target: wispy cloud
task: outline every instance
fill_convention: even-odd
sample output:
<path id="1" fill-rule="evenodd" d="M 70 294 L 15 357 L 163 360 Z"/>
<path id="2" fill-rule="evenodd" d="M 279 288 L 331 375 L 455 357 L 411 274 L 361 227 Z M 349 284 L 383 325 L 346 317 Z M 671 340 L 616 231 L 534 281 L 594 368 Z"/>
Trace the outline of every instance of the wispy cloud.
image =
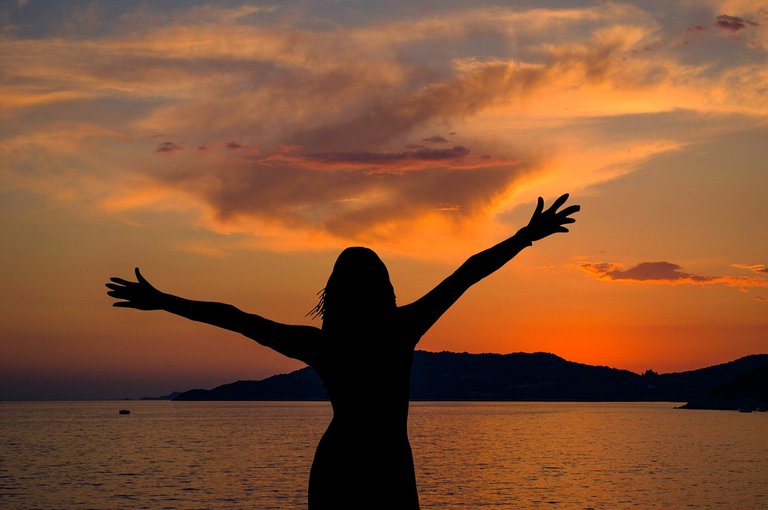
<path id="1" fill-rule="evenodd" d="M 733 264 L 733 268 L 734 267 L 741 269 L 745 269 L 753 272 L 759 274 L 768 274 L 768 267 L 763 264 L 755 264 L 751 265 L 745 264 Z"/>
<path id="2" fill-rule="evenodd" d="M 367 231 L 383 237 L 438 213 L 451 218 L 492 220 L 519 202 L 522 177 L 581 189 L 631 171 L 641 161 L 733 128 L 730 119 L 759 122 L 768 112 L 761 92 L 768 84 L 763 63 L 688 48 L 697 58 L 681 53 L 659 17 L 639 7 L 612 3 L 583 8 L 447 7 L 428 16 L 393 15 L 360 23 L 346 19 L 322 26 L 303 18 L 301 9 L 203 6 L 183 8 L 163 16 L 144 11 L 120 14 L 121 28 L 91 36 L 22 37 L 11 31 L 2 35 L 0 58 L 0 147 L 6 160 L 0 179 L 42 193 L 95 193 L 82 202 L 108 204 L 126 194 L 156 196 L 158 188 L 177 189 L 195 211 L 204 210 L 209 229 L 251 232 L 265 228 L 263 222 L 297 231 L 355 238 Z M 753 26 L 750 15 L 723 17 L 723 24 Z M 690 118 L 684 129 L 668 129 L 670 118 Z M 157 167 L 158 153 L 172 156 L 173 166 Z M 621 130 L 616 126 L 637 122 L 643 129 Z M 148 143 L 150 133 L 166 133 Z M 73 174 L 72 168 L 95 170 Z"/>
<path id="3" fill-rule="evenodd" d="M 174 142 L 168 141 L 159 143 L 155 151 L 161 153 L 166 152 L 171 153 L 183 150 L 184 148 L 180 145 Z"/>
<path id="4" fill-rule="evenodd" d="M 404 233 L 418 217 L 451 210 L 453 219 L 470 218 L 485 211 L 499 195 L 503 195 L 529 169 L 512 161 L 476 159 L 464 165 L 463 160 L 470 151 L 460 147 L 452 149 L 393 152 L 330 153 L 307 155 L 286 152 L 227 160 L 225 153 L 210 155 L 218 161 L 202 171 L 200 165 L 191 161 L 189 166 L 168 173 L 153 175 L 165 185 L 200 197 L 214 212 L 215 221 L 221 224 L 241 222 L 249 217 L 262 221 L 281 224 L 288 228 L 324 231 L 341 238 L 358 239 L 375 237 L 396 224 Z"/>
<path id="5" fill-rule="evenodd" d="M 643 262 L 628 268 L 621 264 L 604 262 L 594 263 L 581 263 L 576 266 L 589 275 L 606 281 L 675 285 L 681 284 L 702 285 L 721 284 L 740 288 L 759 287 L 768 287 L 768 279 L 763 279 L 750 277 L 702 275 L 683 271 L 680 265 L 664 261 L 657 262 Z"/>
<path id="6" fill-rule="evenodd" d="M 463 146 L 455 146 L 449 149 L 439 149 L 421 148 L 396 152 L 373 152 L 369 151 L 347 152 L 313 153 L 305 156 L 309 161 L 327 164 L 337 164 L 344 163 L 374 165 L 388 165 L 411 161 L 446 161 L 462 159 L 471 152 Z"/>
<path id="7" fill-rule="evenodd" d="M 748 26 L 752 26 L 754 27 L 759 26 L 759 23 L 736 16 L 724 15 L 719 15 L 715 21 L 714 26 L 727 31 L 735 32 L 743 29 Z"/>
<path id="8" fill-rule="evenodd" d="M 642 282 L 681 283 L 711 283 L 716 277 L 699 275 L 683 272 L 680 266 L 672 263 L 663 262 L 643 262 L 633 267 L 625 269 L 623 265 L 612 263 L 585 263 L 580 266 L 586 272 L 604 279 L 617 281 L 622 280 Z"/>
<path id="9" fill-rule="evenodd" d="M 435 135 L 422 139 L 422 141 L 435 144 L 447 143 L 450 141 L 449 140 L 439 135 Z"/>

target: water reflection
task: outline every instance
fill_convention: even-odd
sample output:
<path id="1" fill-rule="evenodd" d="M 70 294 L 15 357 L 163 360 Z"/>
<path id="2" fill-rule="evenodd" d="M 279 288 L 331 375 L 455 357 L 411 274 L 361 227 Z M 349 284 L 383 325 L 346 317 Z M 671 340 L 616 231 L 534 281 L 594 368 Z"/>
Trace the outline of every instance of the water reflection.
<path id="1" fill-rule="evenodd" d="M 412 403 L 410 432 L 423 508 L 682 508 L 761 508 L 768 496 L 768 414 L 674 410 L 673 404 L 473 403 Z M 0 403 L 0 508 L 101 508 L 232 509 L 238 508 L 289 509 L 306 508 L 306 482 L 314 448 L 331 415 L 328 403 L 293 403 L 131 402 L 131 416 L 118 416 L 117 410 L 126 403 L 100 402 L 28 403 Z"/>
<path id="2" fill-rule="evenodd" d="M 473 405 L 437 404 L 414 409 L 411 430 L 417 463 L 422 467 L 419 480 L 423 501 L 431 506 L 513 508 L 561 507 L 566 508 L 675 508 L 685 506 L 697 508 L 758 508 L 768 492 L 767 459 L 761 453 L 768 445 L 768 436 L 764 433 L 768 418 L 742 420 L 737 412 L 690 412 L 672 409 L 672 404 L 562 403 L 490 403 Z"/>

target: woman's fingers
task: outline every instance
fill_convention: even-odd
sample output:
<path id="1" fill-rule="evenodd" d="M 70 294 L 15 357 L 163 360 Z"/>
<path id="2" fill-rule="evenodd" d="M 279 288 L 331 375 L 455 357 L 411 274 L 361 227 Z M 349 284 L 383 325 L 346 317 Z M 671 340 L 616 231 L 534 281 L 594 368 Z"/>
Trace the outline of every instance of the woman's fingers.
<path id="1" fill-rule="evenodd" d="M 552 204 L 544 213 L 545 214 L 565 215 L 566 216 L 574 213 L 580 211 L 580 206 L 576 205 L 572 205 L 560 211 L 556 210 L 560 207 L 568 200 L 569 194 L 566 193 L 557 198 Z M 537 206 L 537 212 L 540 212 L 540 210 Z"/>
<path id="2" fill-rule="evenodd" d="M 566 202 L 569 196 L 569 194 L 567 193 L 562 195 L 555 200 L 550 208 L 550 210 L 555 211 Z"/>
<path id="3" fill-rule="evenodd" d="M 111 281 L 118 284 L 125 286 L 134 285 L 137 283 L 135 282 L 128 281 L 126 280 L 121 278 L 115 277 L 111 277 L 110 280 Z"/>
<path id="4" fill-rule="evenodd" d="M 142 284 L 148 284 L 147 280 L 145 279 L 141 273 L 139 268 L 135 267 L 134 271 L 138 282 Z"/>
<path id="5" fill-rule="evenodd" d="M 544 202 L 542 197 L 538 197 L 537 202 L 537 204 L 529 222 L 529 223 L 533 223 L 535 221 L 541 216 L 544 206 Z"/>
<path id="6" fill-rule="evenodd" d="M 112 307 L 123 308 L 129 308 L 143 310 L 154 309 L 147 305 L 147 293 L 154 289 L 141 274 L 137 266 L 134 271 L 138 282 L 129 281 L 118 277 L 111 277 L 109 282 L 104 284 L 108 288 L 107 295 L 120 301 L 112 303 Z"/>
<path id="7" fill-rule="evenodd" d="M 558 212 L 557 214 L 565 216 L 568 216 L 577 212 L 581 210 L 579 205 L 572 205 Z"/>
<path id="8" fill-rule="evenodd" d="M 129 295 L 127 295 L 123 292 L 115 291 L 109 291 L 111 292 L 107 292 L 107 295 L 115 299 L 122 300 L 128 302 L 134 302 L 136 298 Z"/>
<path id="9" fill-rule="evenodd" d="M 112 304 L 113 307 L 124 308 L 136 308 L 136 306 L 130 302 L 126 301 L 119 301 L 121 302 L 116 302 Z"/>

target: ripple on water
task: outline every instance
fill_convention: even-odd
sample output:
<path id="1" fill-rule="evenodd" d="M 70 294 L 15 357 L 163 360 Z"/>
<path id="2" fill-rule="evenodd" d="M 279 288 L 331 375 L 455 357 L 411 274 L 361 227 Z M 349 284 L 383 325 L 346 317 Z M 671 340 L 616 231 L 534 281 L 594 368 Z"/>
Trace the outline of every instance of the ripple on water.
<path id="1" fill-rule="evenodd" d="M 762 508 L 768 493 L 768 433 L 768 413 L 723 413 L 674 410 L 672 404 L 416 403 L 412 404 L 410 430 L 423 508 L 582 508 Z M 26 509 L 113 508 L 164 508 L 168 510 L 260 508 L 265 509 L 306 508 L 306 486 L 314 448 L 330 417 L 328 403 L 214 403 L 132 402 L 132 415 L 118 417 L 119 403 L 110 402 L 0 403 L 0 508 Z"/>

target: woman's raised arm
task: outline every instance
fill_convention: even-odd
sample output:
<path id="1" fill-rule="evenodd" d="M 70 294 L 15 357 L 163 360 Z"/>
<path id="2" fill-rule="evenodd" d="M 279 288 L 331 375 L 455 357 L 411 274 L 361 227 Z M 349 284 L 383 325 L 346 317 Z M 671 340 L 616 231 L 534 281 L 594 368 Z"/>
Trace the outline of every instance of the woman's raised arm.
<path id="1" fill-rule="evenodd" d="M 564 225 L 576 222 L 569 216 L 581 210 L 579 205 L 572 205 L 557 211 L 568 200 L 568 194 L 563 194 L 545 211 L 543 199 L 539 196 L 536 208 L 527 226 L 520 229 L 516 234 L 492 247 L 472 256 L 453 273 L 420 299 L 398 310 L 413 338 L 420 338 L 459 297 L 471 286 L 500 268 L 526 247 L 537 241 L 555 233 L 569 231 Z"/>
<path id="2" fill-rule="evenodd" d="M 319 329 L 309 326 L 288 325 L 275 322 L 256 315 L 244 312 L 232 305 L 221 303 L 190 300 L 159 291 L 144 278 L 139 269 L 135 267 L 136 282 L 114 277 L 105 286 L 110 289 L 106 294 L 121 301 L 113 303 L 114 307 L 131 308 L 142 310 L 163 310 L 188 319 L 209 324 L 240 333 L 287 356 L 309 363 L 318 348 L 321 334 Z"/>

